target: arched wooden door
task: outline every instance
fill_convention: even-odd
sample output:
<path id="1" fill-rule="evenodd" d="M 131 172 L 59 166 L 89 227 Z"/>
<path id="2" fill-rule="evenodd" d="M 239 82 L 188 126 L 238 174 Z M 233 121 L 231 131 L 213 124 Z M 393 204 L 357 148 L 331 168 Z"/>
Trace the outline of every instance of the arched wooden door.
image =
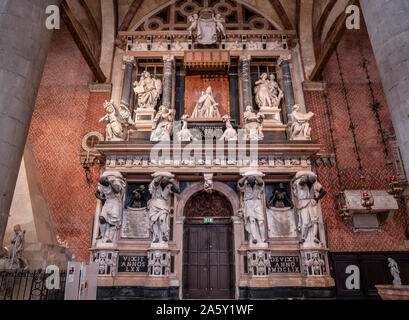
<path id="1" fill-rule="evenodd" d="M 184 213 L 186 218 L 184 229 L 183 279 L 183 297 L 186 299 L 234 299 L 234 262 L 232 229 L 231 216 L 233 212 L 229 200 L 218 192 L 208 193 L 202 192 L 192 197 L 186 204 Z M 212 218 L 213 222 L 209 223 L 205 223 L 205 218 Z"/>

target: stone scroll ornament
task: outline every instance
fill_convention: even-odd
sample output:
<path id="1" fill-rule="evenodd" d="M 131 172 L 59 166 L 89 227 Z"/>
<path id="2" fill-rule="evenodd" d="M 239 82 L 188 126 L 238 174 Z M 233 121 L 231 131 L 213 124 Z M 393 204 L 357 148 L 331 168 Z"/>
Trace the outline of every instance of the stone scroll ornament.
<path id="1" fill-rule="evenodd" d="M 163 91 L 162 81 L 159 79 L 154 79 L 148 71 L 144 71 L 141 76 L 139 81 L 134 81 L 134 91 L 137 97 L 138 109 L 155 109 L 156 106 Z"/>
<path id="2" fill-rule="evenodd" d="M 131 116 L 131 113 L 127 107 L 122 105 L 118 109 L 112 100 L 110 101 L 105 101 L 104 106 L 107 114 L 98 121 L 102 123 L 107 123 L 106 128 L 106 141 L 123 141 L 126 139 L 127 131 L 127 126 L 135 126 Z"/>
<path id="3" fill-rule="evenodd" d="M 173 174 L 166 172 L 158 172 L 152 175 L 153 179 L 149 186 L 149 191 L 151 194 L 151 198 L 148 202 L 148 206 L 150 223 L 150 230 L 153 236 L 153 243 L 156 244 L 158 243 L 165 244 L 169 241 L 169 227 L 168 220 L 170 212 L 170 206 L 169 204 L 171 193 L 180 193 L 179 185 L 175 179 Z"/>
<path id="4" fill-rule="evenodd" d="M 103 203 L 101 212 L 99 216 L 99 224 L 100 224 L 98 240 L 102 240 L 103 243 L 113 243 L 117 232 L 120 228 L 123 210 L 126 186 L 127 186 L 125 178 L 118 172 L 110 171 L 106 171 L 101 176 L 98 184 L 98 188 L 94 195 Z"/>
<path id="5" fill-rule="evenodd" d="M 305 114 L 300 111 L 301 110 L 300 106 L 296 104 L 293 107 L 292 117 L 293 121 L 290 127 L 290 140 L 296 141 L 300 141 L 304 140 L 306 141 L 311 140 L 311 130 L 309 122 L 314 115 L 314 113 L 310 112 Z"/>
<path id="6" fill-rule="evenodd" d="M 318 182 L 317 177 L 315 173 L 305 171 L 307 172 L 298 172 L 292 181 L 293 192 L 295 205 L 299 220 L 297 229 L 300 234 L 300 244 L 308 245 L 321 244 L 319 233 L 321 212 L 319 205 L 319 201 L 326 195 L 326 192 Z"/>
<path id="7" fill-rule="evenodd" d="M 225 37 L 226 36 L 225 19 L 219 14 L 215 15 L 213 9 L 202 9 L 199 15 L 198 13 L 188 17 L 190 24 L 187 30 L 189 32 L 189 36 L 193 38 L 194 37 L 199 44 L 206 45 L 216 44 L 218 33 Z"/>
<path id="8" fill-rule="evenodd" d="M 242 206 L 238 214 L 243 218 L 245 224 L 245 228 L 251 237 L 252 244 L 260 244 L 265 243 L 265 226 L 263 197 L 264 189 L 263 174 L 259 172 L 246 172 L 238 182 L 238 188 L 243 194 Z"/>

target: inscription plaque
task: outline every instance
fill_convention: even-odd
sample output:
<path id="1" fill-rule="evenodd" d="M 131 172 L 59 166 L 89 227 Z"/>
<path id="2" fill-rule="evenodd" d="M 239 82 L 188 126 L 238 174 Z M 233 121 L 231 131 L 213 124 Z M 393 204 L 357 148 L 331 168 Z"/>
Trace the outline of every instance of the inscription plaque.
<path id="1" fill-rule="evenodd" d="M 272 256 L 270 257 L 271 269 L 271 273 L 301 273 L 300 262 L 300 257 L 296 256 Z"/>
<path id="2" fill-rule="evenodd" d="M 146 256 L 139 256 L 121 255 L 119 256 L 118 265 L 118 272 L 121 273 L 144 273 L 148 271 L 148 257 Z"/>
<path id="3" fill-rule="evenodd" d="M 123 221 L 121 229 L 121 237 L 131 239 L 148 239 L 150 235 L 149 232 L 149 221 L 148 212 L 146 208 L 134 209 L 136 208 L 129 208 L 124 210 L 123 215 Z"/>

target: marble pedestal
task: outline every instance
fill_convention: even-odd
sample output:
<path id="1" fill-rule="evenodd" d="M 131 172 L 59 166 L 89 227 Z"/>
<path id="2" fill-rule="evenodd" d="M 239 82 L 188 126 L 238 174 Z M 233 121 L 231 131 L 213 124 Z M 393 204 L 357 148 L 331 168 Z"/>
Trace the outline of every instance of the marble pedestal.
<path id="1" fill-rule="evenodd" d="M 135 127 L 136 127 L 138 131 L 151 131 L 153 122 L 156 112 L 154 109 L 138 109 L 134 111 L 135 113 Z"/>
<path id="2" fill-rule="evenodd" d="M 263 107 L 261 108 L 260 109 L 260 113 L 264 115 L 263 128 L 264 131 L 285 131 L 288 127 L 282 123 L 281 116 L 281 109 L 277 108 L 267 108 Z"/>

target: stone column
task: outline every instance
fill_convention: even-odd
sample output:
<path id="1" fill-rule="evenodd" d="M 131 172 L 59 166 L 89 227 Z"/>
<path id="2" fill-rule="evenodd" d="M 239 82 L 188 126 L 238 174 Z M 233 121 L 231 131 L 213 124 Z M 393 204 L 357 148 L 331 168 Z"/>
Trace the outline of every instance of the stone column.
<path id="1" fill-rule="evenodd" d="M 250 68 L 251 56 L 249 55 L 244 55 L 240 56 L 240 73 L 242 86 L 242 90 L 243 108 L 245 110 L 247 106 L 253 106 L 252 91 L 251 83 Z"/>
<path id="2" fill-rule="evenodd" d="M 1 0 L 0 5 L 0 28 L 1 32 L 0 45 L 0 165 L 0 246 L 2 245 L 17 178 L 33 111 L 43 71 L 52 34 L 52 31 L 46 29 L 45 24 L 47 16 L 46 9 L 48 5 L 59 5 L 60 0 L 44 0 L 40 1 L 24 0 Z"/>
<path id="3" fill-rule="evenodd" d="M 286 104 L 287 123 L 292 123 L 292 109 L 295 103 L 294 93 L 290 66 L 290 62 L 291 56 L 289 55 L 287 56 L 281 56 L 278 62 L 279 66 L 281 67 L 281 71 L 283 80 L 283 87 L 285 106 Z"/>
<path id="4" fill-rule="evenodd" d="M 174 70 L 174 63 L 175 57 L 171 55 L 168 55 L 163 57 L 164 63 L 164 84 L 162 100 L 162 105 L 167 106 L 165 107 L 171 108 L 172 104 L 172 90 L 173 86 Z"/>
<path id="5" fill-rule="evenodd" d="M 409 79 L 409 10 L 408 0 L 396 0 L 392 1 L 378 0 L 360 0 L 361 6 L 379 70 L 397 138 L 405 167 L 406 175 L 409 178 Z"/>
<path id="6" fill-rule="evenodd" d="M 122 91 L 121 100 L 120 104 L 127 107 L 132 113 L 131 107 L 130 109 L 131 100 L 133 92 L 132 87 L 132 82 L 135 63 L 135 58 L 132 56 L 124 56 L 125 68 L 123 80 L 123 86 Z"/>

